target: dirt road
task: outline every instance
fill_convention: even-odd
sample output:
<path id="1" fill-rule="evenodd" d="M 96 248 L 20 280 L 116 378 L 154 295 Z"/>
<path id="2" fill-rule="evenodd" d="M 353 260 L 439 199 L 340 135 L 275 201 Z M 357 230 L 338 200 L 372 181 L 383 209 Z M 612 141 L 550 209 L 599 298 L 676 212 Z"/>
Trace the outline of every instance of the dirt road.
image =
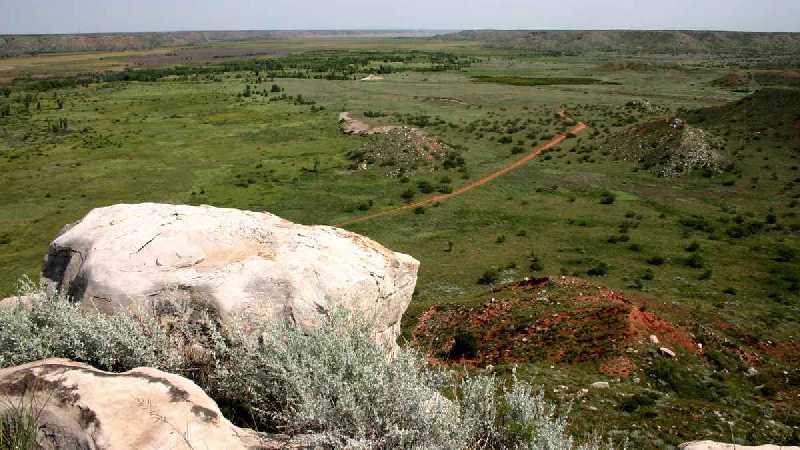
<path id="1" fill-rule="evenodd" d="M 506 174 L 526 164 L 537 157 L 544 151 L 553 147 L 561 143 L 567 138 L 567 134 L 559 134 L 549 141 L 539 145 L 533 149 L 530 153 L 519 159 L 508 164 L 501 168 L 463 186 L 448 194 L 435 195 L 420 201 L 409 203 L 403 206 L 351 219 L 338 224 L 335 226 L 340 227 L 402 212 L 438 202 L 442 202 L 461 194 L 470 191 Z M 589 127 L 584 123 L 579 123 L 568 132 L 576 135 Z"/>

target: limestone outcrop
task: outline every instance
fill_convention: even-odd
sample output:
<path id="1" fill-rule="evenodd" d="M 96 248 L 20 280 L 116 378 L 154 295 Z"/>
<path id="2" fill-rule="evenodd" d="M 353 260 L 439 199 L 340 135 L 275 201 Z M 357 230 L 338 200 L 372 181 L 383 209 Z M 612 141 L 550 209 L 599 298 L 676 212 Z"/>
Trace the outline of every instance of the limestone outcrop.
<path id="1" fill-rule="evenodd" d="M 202 206 L 150 204 L 117 205 L 93 210 L 77 223 L 66 226 L 50 246 L 41 276 L 50 287 L 89 307 L 108 312 L 130 307 L 145 306 L 166 297 L 185 299 L 211 306 L 222 319 L 239 318 L 251 324 L 269 320 L 288 320 L 305 331 L 313 330 L 323 315 L 337 308 L 356 311 L 374 324 L 378 341 L 390 351 L 395 350 L 402 315 L 410 302 L 415 287 L 419 262 L 410 256 L 394 252 L 363 236 L 333 227 L 299 225 L 270 214 Z"/>
<path id="2" fill-rule="evenodd" d="M 254 431 L 236 427 L 224 417 L 214 401 L 192 382 L 180 376 L 149 368 L 139 368 L 123 373 L 104 372 L 87 365 L 61 359 L 50 359 L 0 370 L 0 415 L 32 411 L 39 426 L 38 440 L 41 447 L 48 449 L 74 448 L 109 449 L 187 449 L 211 448 L 236 450 L 278 448 L 278 443 Z"/>

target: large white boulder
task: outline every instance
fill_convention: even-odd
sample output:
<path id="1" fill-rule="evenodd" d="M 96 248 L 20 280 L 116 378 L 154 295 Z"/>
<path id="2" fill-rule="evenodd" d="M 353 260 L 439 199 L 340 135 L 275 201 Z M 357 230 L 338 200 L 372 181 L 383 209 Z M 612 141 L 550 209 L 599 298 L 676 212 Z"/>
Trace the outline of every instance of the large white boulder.
<path id="1" fill-rule="evenodd" d="M 800 447 L 792 446 L 762 445 L 763 446 L 749 446 L 734 444 L 721 443 L 710 441 L 694 441 L 696 442 L 685 443 L 678 447 L 682 450 L 800 450 Z"/>
<path id="2" fill-rule="evenodd" d="M 104 372 L 87 365 L 61 359 L 50 359 L 0 370 L 0 416 L 22 412 L 33 412 L 39 426 L 39 443 L 43 448 L 132 449 L 150 450 L 163 449 L 231 449 L 278 448 L 276 442 L 251 430 L 236 427 L 224 417 L 214 401 L 192 382 L 180 376 L 149 368 L 139 368 L 123 373 Z"/>
<path id="3" fill-rule="evenodd" d="M 79 222 L 66 227 L 50 246 L 43 270 L 43 279 L 53 288 L 90 307 L 109 312 L 133 306 L 145 306 L 162 297 L 180 297 L 212 306 L 222 318 L 243 317 L 248 324 L 271 320 L 289 320 L 306 332 L 317 326 L 322 315 L 338 307 L 356 311 L 374 324 L 377 340 L 389 350 L 395 350 L 402 315 L 410 302 L 415 287 L 419 262 L 410 256 L 394 252 L 367 238 L 348 231 L 327 226 L 305 226 L 292 223 L 271 214 L 201 206 L 154 204 L 122 204 L 93 210 Z"/>

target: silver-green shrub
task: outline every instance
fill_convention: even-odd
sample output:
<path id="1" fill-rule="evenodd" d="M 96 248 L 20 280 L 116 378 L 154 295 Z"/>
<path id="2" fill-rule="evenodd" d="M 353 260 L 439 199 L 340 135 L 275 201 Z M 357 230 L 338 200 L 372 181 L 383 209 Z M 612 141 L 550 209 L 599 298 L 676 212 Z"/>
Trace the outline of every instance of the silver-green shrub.
<path id="1" fill-rule="evenodd" d="M 23 293 L 30 299 L 30 303 L 0 308 L 0 367 L 7 367 L 50 357 L 61 357 L 83 362 L 105 370 L 118 371 L 142 366 L 157 367 L 168 370 L 180 367 L 180 359 L 168 337 L 153 316 L 146 314 L 135 314 L 124 312 L 108 315 L 84 310 L 60 296 L 47 294 L 44 290 L 33 291 L 27 285 Z"/>
<path id="2" fill-rule="evenodd" d="M 324 320 L 316 332 L 307 336 L 288 324 L 272 326 L 255 336 L 240 336 L 239 343 L 231 348 L 231 357 L 219 371 L 221 389 L 228 398 L 244 394 L 254 413 L 289 434 L 314 434 L 318 443 L 340 448 L 461 448 L 466 442 L 461 427 L 458 406 L 439 393 L 449 380 L 445 373 L 429 368 L 422 357 L 412 350 L 402 350 L 392 359 L 373 341 L 369 327 L 364 321 L 338 311 Z"/>
<path id="3" fill-rule="evenodd" d="M 587 450 L 602 448 L 597 442 L 578 447 L 567 431 L 567 411 L 545 400 L 543 392 L 513 377 L 507 384 L 492 375 L 461 376 L 429 365 L 423 355 L 410 348 L 401 349 L 392 359 L 373 340 L 369 325 L 361 318 L 339 311 L 322 320 L 316 332 L 306 335 L 290 324 L 266 323 L 261 330 L 249 330 L 233 322 L 223 327 L 210 312 L 186 302 L 160 302 L 149 309 L 105 315 L 79 307 L 58 296 L 49 296 L 38 292 L 30 304 L 0 308 L 0 368 L 51 357 L 62 357 L 89 363 L 101 369 L 119 371 L 145 365 L 189 376 L 227 409 L 239 416 L 229 417 L 236 422 L 254 424 L 261 429 L 279 431 L 292 436 L 304 435 L 309 442 L 332 448 L 490 449 Z"/>

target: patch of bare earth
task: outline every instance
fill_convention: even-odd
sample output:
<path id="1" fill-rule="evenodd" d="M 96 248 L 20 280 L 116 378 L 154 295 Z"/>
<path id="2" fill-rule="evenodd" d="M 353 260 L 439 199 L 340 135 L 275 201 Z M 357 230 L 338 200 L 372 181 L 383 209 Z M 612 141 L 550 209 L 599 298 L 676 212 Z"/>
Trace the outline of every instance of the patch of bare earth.
<path id="1" fill-rule="evenodd" d="M 478 366 L 521 363 L 544 360 L 553 363 L 598 363 L 600 372 L 625 379 L 637 370 L 639 360 L 662 346 L 687 353 L 702 353 L 702 349 L 687 330 L 660 317 L 639 300 L 579 278 L 560 277 L 532 280 L 510 284 L 495 289 L 490 300 L 477 306 L 436 306 L 425 312 L 420 318 L 412 336 L 418 347 L 426 350 L 431 358 L 443 362 L 463 363 Z M 659 338 L 658 346 L 650 342 L 651 334 Z"/>

